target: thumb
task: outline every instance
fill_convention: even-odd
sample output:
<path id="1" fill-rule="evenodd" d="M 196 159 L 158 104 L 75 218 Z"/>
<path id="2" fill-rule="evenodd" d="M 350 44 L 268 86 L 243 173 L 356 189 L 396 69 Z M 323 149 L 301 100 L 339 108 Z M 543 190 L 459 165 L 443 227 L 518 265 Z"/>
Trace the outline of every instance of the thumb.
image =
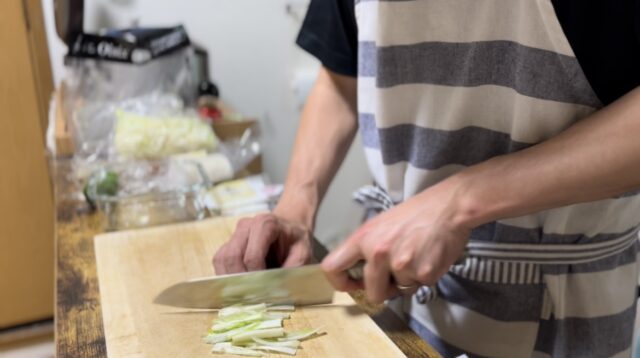
<path id="1" fill-rule="evenodd" d="M 299 240 L 291 246 L 289 253 L 286 259 L 283 264 L 283 267 L 293 267 L 300 266 L 304 265 L 308 263 L 311 257 L 311 248 L 309 243 L 305 240 Z"/>
<path id="2" fill-rule="evenodd" d="M 335 250 L 324 259 L 322 263 L 322 268 L 330 282 L 339 290 L 350 291 L 361 289 L 363 286 L 362 282 L 357 282 L 350 279 L 347 271 L 364 258 L 359 246 L 359 241 L 356 236 L 352 236 L 343 243 L 340 247 Z"/>

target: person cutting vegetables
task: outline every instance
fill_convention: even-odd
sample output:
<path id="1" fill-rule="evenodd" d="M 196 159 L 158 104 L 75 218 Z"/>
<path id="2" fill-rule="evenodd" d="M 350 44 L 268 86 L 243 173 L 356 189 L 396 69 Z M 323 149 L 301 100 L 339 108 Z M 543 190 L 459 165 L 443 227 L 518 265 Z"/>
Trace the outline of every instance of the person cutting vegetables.
<path id="1" fill-rule="evenodd" d="M 213 257 L 217 274 L 264 269 L 268 251 L 275 251 L 282 266 L 307 264 L 311 256 L 310 242 L 317 209 L 358 130 L 377 186 L 368 196 L 388 209 L 365 223 L 321 263 L 334 287 L 346 291 L 364 288 L 370 301 L 380 302 L 402 293 L 403 310 L 411 327 L 446 357 L 467 354 L 496 357 L 554 356 L 561 357 L 630 356 L 637 297 L 640 212 L 640 21 L 640 2 L 630 0 L 593 2 L 549 0 L 419 0 L 395 1 L 353 0 L 312 0 L 297 43 L 324 64 L 303 112 L 282 199 L 272 213 L 240 221 L 232 239 Z M 350 281 L 345 271 L 362 259 L 366 262 L 363 282 Z"/>

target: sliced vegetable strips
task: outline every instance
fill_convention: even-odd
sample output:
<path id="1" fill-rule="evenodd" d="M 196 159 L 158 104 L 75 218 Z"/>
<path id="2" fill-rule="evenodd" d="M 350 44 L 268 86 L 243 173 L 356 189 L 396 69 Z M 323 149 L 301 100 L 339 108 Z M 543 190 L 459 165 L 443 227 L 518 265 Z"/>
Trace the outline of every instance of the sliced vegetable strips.
<path id="1" fill-rule="evenodd" d="M 270 341 L 263 339 L 255 337 L 252 339 L 257 343 L 262 345 L 277 346 L 281 347 L 298 348 L 300 344 L 300 341 L 295 340 L 285 341 Z"/>
<path id="2" fill-rule="evenodd" d="M 296 355 L 302 341 L 316 336 L 320 329 L 310 329 L 294 332 L 285 332 L 282 320 L 290 318 L 290 312 L 294 311 L 295 307 L 291 305 L 283 305 L 271 306 L 263 303 L 250 305 L 234 305 L 221 309 L 218 313 L 218 318 L 214 320 L 208 334 L 203 338 L 204 342 L 214 345 L 211 352 L 216 353 L 261 357 L 270 352 L 279 354 Z"/>
<path id="3" fill-rule="evenodd" d="M 293 340 L 302 341 L 306 339 L 308 339 L 314 336 L 319 332 L 319 328 L 315 329 L 309 329 L 296 332 L 288 333 L 284 338 L 280 338 L 277 340 L 282 341 L 289 341 Z"/>

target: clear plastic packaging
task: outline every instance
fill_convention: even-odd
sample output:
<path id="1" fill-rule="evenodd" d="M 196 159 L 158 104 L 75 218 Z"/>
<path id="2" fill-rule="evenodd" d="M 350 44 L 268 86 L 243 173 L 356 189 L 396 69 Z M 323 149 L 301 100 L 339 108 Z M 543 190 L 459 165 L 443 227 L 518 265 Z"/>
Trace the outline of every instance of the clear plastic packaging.
<path id="1" fill-rule="evenodd" d="M 257 157 L 261 154 L 261 146 L 259 140 L 259 133 L 254 126 L 246 129 L 241 137 L 227 140 L 220 144 L 220 152 L 228 158 L 234 173 L 236 173 L 244 169 Z"/>
<path id="2" fill-rule="evenodd" d="M 105 229 L 110 230 L 121 230 L 153 226 L 185 221 L 199 220 L 207 216 L 207 211 L 203 195 L 211 184 L 200 165 L 194 162 L 185 160 L 157 161 L 125 162 L 106 165 L 92 173 L 85 188 L 85 195 L 105 217 Z"/>
<path id="3" fill-rule="evenodd" d="M 73 167 L 69 180 L 84 188 L 85 197 L 99 210 L 105 213 L 107 230 L 115 230 L 150 226 L 180 221 L 201 219 L 207 212 L 200 193 L 215 183 L 231 179 L 261 153 L 257 132 L 251 128 L 240 138 L 221 143 L 209 123 L 201 119 L 195 107 L 197 87 L 194 72 L 195 52 L 182 41 L 179 46 L 158 56 L 139 62 L 126 63 L 91 57 L 66 57 L 67 73 L 63 83 L 65 95 L 61 101 L 61 113 L 70 129 L 75 151 L 71 162 Z M 92 41 L 105 40 L 85 35 L 78 37 L 90 48 Z M 183 29 L 173 29 L 170 34 L 184 34 Z M 50 127 L 55 126 L 56 121 L 50 121 Z"/>
<path id="4" fill-rule="evenodd" d="M 233 216 L 264 211 L 272 210 L 283 191 L 283 185 L 279 184 L 270 184 L 266 177 L 262 175 L 257 175 L 221 183 L 208 190 L 205 200 L 209 211 L 218 215 L 227 216 Z"/>
<path id="5" fill-rule="evenodd" d="M 210 125 L 189 110 L 179 110 L 175 112 L 148 114 L 149 108 L 145 108 L 137 110 L 128 109 L 124 106 L 116 110 L 116 122 L 113 137 L 109 151 L 112 157 L 134 159 L 153 159 L 166 157 L 172 155 L 202 150 L 210 152 L 217 149 L 219 142 Z M 145 99 L 138 99 L 137 104 L 142 104 Z M 153 104 L 144 104 L 152 108 Z"/>
<path id="6" fill-rule="evenodd" d="M 184 115 L 185 104 L 195 103 L 196 93 L 196 86 L 192 73 L 193 50 L 188 47 L 138 65 L 81 58 L 67 58 L 67 71 L 64 81 L 65 91 L 64 112 L 72 131 L 76 149 L 75 156 L 88 161 L 111 158 L 116 154 L 112 145 L 118 110 L 145 115 L 163 116 Z M 193 111 L 192 117 L 197 118 L 197 114 Z"/>

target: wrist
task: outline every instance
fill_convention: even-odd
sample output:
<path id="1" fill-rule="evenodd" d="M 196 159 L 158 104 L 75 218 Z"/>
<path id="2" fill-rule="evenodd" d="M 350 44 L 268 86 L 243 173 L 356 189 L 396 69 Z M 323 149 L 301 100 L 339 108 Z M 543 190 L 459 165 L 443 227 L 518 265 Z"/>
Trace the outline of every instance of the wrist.
<path id="1" fill-rule="evenodd" d="M 503 217 L 501 214 L 506 210 L 511 203 L 505 202 L 503 192 L 509 188 L 502 188 L 496 187 L 497 178 L 492 177 L 490 169 L 480 165 L 480 166 L 467 168 L 444 181 L 451 186 L 452 197 L 451 201 L 454 213 L 452 217 L 452 221 L 454 225 L 468 229 L 472 229 L 484 224 L 495 221 Z"/>
<path id="2" fill-rule="evenodd" d="M 281 198 L 273 211 L 275 215 L 282 218 L 305 226 L 309 231 L 313 231 L 315 224 L 316 213 L 319 205 L 315 195 L 309 190 L 301 188 L 294 189 L 290 188 L 286 188 Z"/>
<path id="3" fill-rule="evenodd" d="M 428 212 L 436 208 L 440 223 L 456 231 L 471 230 L 489 221 L 485 212 L 485 206 L 481 205 L 481 199 L 476 195 L 476 191 L 473 187 L 473 178 L 465 173 L 460 172 L 423 191 L 416 199 L 420 200 L 424 204 L 424 209 Z"/>

